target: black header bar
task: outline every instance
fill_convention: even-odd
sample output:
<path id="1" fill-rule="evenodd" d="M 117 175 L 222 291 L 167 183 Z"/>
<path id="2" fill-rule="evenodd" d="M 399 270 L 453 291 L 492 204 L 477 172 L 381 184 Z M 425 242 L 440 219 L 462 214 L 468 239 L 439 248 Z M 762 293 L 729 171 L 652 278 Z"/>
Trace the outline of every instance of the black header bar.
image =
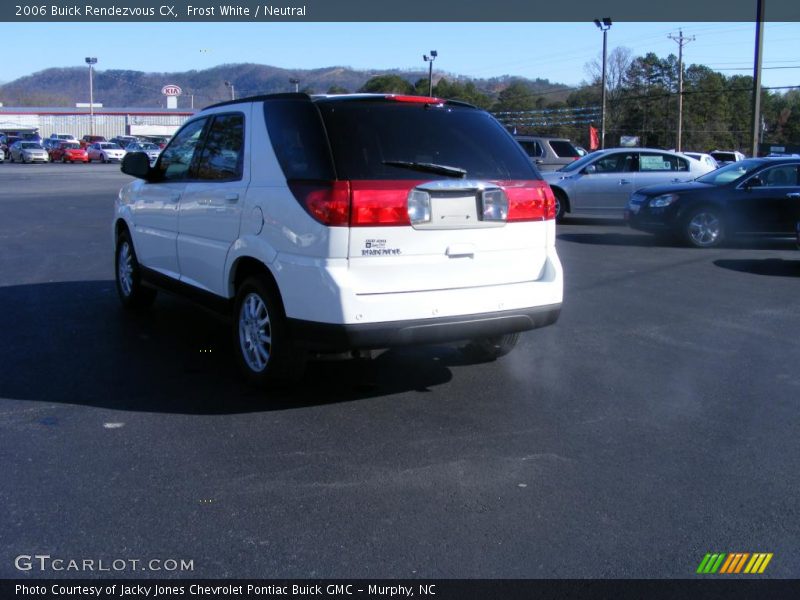
<path id="1" fill-rule="evenodd" d="M 234 0 L 230 3 L 205 0 L 46 0 L 41 2 L 18 1 L 0 3 L 0 21 L 13 22 L 276 22 L 284 21 L 303 22 L 590 22 L 595 18 L 610 17 L 613 21 L 648 22 L 706 22 L 756 21 L 756 0 L 670 0 L 665 2 L 634 0 L 572 0 L 561 2 L 550 0 L 493 0 L 489 2 L 468 2 L 457 0 L 285 0 L 274 3 L 256 0 Z M 769 21 L 800 21 L 800 2 L 796 0 L 768 0 L 765 19 Z"/>

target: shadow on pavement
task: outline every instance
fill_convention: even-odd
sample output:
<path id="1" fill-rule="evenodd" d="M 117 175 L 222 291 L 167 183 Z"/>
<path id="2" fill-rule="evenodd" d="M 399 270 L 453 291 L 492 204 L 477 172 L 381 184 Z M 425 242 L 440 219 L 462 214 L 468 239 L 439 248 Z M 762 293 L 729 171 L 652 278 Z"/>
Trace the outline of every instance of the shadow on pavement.
<path id="1" fill-rule="evenodd" d="M 625 246 L 640 247 L 675 246 L 680 245 L 670 238 L 664 238 L 648 234 L 626 233 L 560 233 L 556 235 L 558 240 L 583 244 L 598 245 Z"/>
<path id="2" fill-rule="evenodd" d="M 713 261 L 714 265 L 722 268 L 740 272 L 758 275 L 785 277 L 800 277 L 800 260 L 786 260 L 775 258 L 767 259 L 743 259 L 739 260 L 729 259 L 721 259 Z"/>
<path id="3" fill-rule="evenodd" d="M 137 315 L 128 313 L 119 306 L 112 280 L 21 285 L 0 288 L 0 331 L 4 332 L 0 356 L 0 398 L 78 404 L 121 410 L 195 414 L 223 414 L 294 408 L 371 398 L 416 390 L 426 390 L 452 379 L 451 366 L 469 364 L 461 352 L 451 347 L 423 347 L 391 350 L 371 360 L 338 360 L 312 361 L 302 381 L 275 390 L 259 391 L 244 383 L 234 362 L 230 322 L 184 300 L 160 294 L 152 310 Z"/>
<path id="4" fill-rule="evenodd" d="M 566 215 L 561 224 L 566 225 L 598 225 L 627 227 L 627 222 L 621 218 L 597 217 L 574 217 Z"/>

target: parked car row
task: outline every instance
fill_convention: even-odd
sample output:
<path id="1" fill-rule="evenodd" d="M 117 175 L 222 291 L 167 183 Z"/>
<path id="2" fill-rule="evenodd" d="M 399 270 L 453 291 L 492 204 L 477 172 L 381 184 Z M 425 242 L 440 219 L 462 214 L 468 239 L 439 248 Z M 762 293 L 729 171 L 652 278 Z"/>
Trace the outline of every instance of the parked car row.
<path id="1" fill-rule="evenodd" d="M 537 136 L 514 136 L 551 187 L 557 202 L 557 221 L 562 221 L 566 215 L 624 217 L 632 228 L 661 235 L 669 235 L 698 248 L 713 247 L 734 236 L 795 236 L 800 246 L 800 156 L 790 154 L 779 157 L 747 159 L 741 152 L 718 150 L 708 153 L 671 151 L 643 148 L 611 148 L 580 156 L 568 148 L 576 148 L 566 139 Z"/>
<path id="2" fill-rule="evenodd" d="M 162 150 L 154 143 L 136 140 L 131 142 L 124 148 L 115 143 L 104 141 L 99 141 L 86 145 L 74 139 L 55 137 L 46 139 L 43 145 L 32 141 L 18 140 L 12 143 L 9 147 L 8 157 L 11 162 L 54 162 L 73 163 L 78 162 L 89 163 L 94 161 L 106 163 L 113 162 L 121 162 L 127 152 L 145 152 L 153 165 Z M 4 151 L 0 156 L 0 163 L 5 159 Z M 88 138 L 97 136 L 84 136 Z"/>
<path id="3" fill-rule="evenodd" d="M 156 149 L 160 152 L 169 140 L 171 136 L 139 136 L 121 135 L 108 140 L 104 136 L 87 134 L 79 140 L 74 135 L 66 133 L 53 133 L 49 137 L 42 139 L 38 133 L 24 133 L 8 133 L 0 134 L 0 162 L 11 159 L 11 146 L 20 141 L 31 142 L 40 145 L 48 155 L 49 159 L 63 161 L 63 151 L 59 150 L 54 159 L 53 154 L 63 143 L 76 144 L 88 152 L 93 145 L 107 143 L 116 144 L 120 150 L 126 150 L 131 143 L 156 145 Z M 69 156 L 74 155 L 72 162 L 88 162 L 82 156 L 74 152 L 70 152 L 66 162 L 70 162 Z M 118 160 L 106 154 L 95 153 L 96 157 L 89 160 Z M 147 146 L 147 151 L 152 153 L 152 146 Z M 75 146 L 68 146 L 69 149 L 74 150 Z"/>

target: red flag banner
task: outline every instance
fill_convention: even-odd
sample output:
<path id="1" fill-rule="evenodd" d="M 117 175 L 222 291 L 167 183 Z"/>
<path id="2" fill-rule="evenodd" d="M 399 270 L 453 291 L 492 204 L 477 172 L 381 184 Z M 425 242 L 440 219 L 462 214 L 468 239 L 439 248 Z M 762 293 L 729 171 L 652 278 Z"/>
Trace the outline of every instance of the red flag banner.
<path id="1" fill-rule="evenodd" d="M 598 132 L 597 128 L 590 125 L 589 128 L 589 149 L 593 151 L 599 149 L 600 144 L 599 143 L 599 139 Z"/>

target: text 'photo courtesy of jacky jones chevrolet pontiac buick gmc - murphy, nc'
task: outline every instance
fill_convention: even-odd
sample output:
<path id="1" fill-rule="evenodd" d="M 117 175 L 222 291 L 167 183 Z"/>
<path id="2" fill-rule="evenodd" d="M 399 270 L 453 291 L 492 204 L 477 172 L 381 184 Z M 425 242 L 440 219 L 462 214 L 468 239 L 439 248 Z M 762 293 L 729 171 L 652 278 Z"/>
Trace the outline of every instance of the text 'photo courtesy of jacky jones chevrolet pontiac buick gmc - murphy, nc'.
<path id="1" fill-rule="evenodd" d="M 152 167 L 145 153 L 128 153 L 121 170 L 138 178 L 119 191 L 113 223 L 117 291 L 124 306 L 137 309 L 150 305 L 158 288 L 185 293 L 223 309 L 232 316 L 233 347 L 246 378 L 257 385 L 299 374 L 309 352 L 340 352 L 415 344 L 464 341 L 474 354 L 489 361 L 512 350 L 521 332 L 555 323 L 560 311 L 563 291 L 562 269 L 555 247 L 556 200 L 515 139 L 489 113 L 463 103 L 428 97 L 393 95 L 310 96 L 303 94 L 282 94 L 231 101 L 206 108 L 183 125 Z"/>

